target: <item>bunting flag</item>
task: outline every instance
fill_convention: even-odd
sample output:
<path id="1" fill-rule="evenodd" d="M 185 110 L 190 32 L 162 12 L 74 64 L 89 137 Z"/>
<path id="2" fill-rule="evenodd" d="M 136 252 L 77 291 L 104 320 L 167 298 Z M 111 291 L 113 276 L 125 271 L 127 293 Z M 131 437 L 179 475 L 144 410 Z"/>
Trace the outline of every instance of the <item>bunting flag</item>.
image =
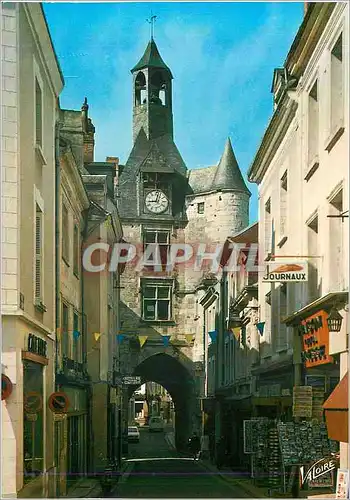
<path id="1" fill-rule="evenodd" d="M 167 347 L 169 345 L 170 339 L 171 336 L 167 335 L 163 335 L 165 336 L 162 336 L 164 346 Z"/>
<path id="2" fill-rule="evenodd" d="M 118 343 L 121 343 L 125 337 L 125 335 L 123 334 L 117 334 L 116 337 Z"/>
<path id="3" fill-rule="evenodd" d="M 256 326 L 261 336 L 262 335 L 263 335 L 264 330 L 265 322 L 260 322 L 256 324 Z"/>
<path id="4" fill-rule="evenodd" d="M 192 334 L 185 334 L 185 336 L 187 343 L 191 343 L 194 339 L 194 335 Z"/>
<path id="5" fill-rule="evenodd" d="M 218 332 L 215 330 L 213 331 L 208 332 L 212 342 L 216 342 Z"/>
<path id="6" fill-rule="evenodd" d="M 144 335 L 140 335 L 138 336 L 140 345 L 142 348 L 143 346 L 147 340 L 148 338 L 148 336 Z"/>
<path id="7" fill-rule="evenodd" d="M 237 341 L 239 340 L 240 336 L 240 332 L 241 328 L 239 327 L 234 327 L 236 328 L 232 328 L 231 330 L 235 337 Z"/>
<path id="8" fill-rule="evenodd" d="M 93 334 L 96 342 L 98 341 L 101 336 L 101 333 L 96 332 Z"/>
<path id="9" fill-rule="evenodd" d="M 80 335 L 80 332 L 78 330 L 74 330 L 73 333 L 73 337 L 76 341 L 79 337 Z"/>

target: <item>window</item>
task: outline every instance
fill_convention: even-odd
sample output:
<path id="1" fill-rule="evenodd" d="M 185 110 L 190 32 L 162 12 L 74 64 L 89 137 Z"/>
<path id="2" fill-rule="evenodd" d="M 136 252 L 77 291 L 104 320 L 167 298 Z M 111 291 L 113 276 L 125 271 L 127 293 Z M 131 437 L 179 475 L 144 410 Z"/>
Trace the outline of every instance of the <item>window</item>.
<path id="1" fill-rule="evenodd" d="M 63 303 L 62 306 L 62 355 L 66 357 L 69 357 L 70 353 L 69 344 L 69 309 L 67 305 Z"/>
<path id="2" fill-rule="evenodd" d="M 271 205 L 271 198 L 269 198 L 265 204 L 265 255 L 271 253 L 272 251 L 272 226 Z"/>
<path id="3" fill-rule="evenodd" d="M 83 361 L 82 360 L 81 351 L 81 335 L 79 322 L 79 318 L 78 314 L 74 311 L 73 318 L 73 360 L 79 362 Z M 80 332 L 79 336 L 74 333 L 76 332 Z"/>
<path id="4" fill-rule="evenodd" d="M 343 254 L 343 226 L 344 224 L 340 216 L 343 212 L 343 190 L 339 190 L 332 198 L 329 202 L 329 215 L 334 216 L 329 218 L 329 254 L 330 258 L 329 263 L 330 289 L 332 291 L 344 290 L 344 278 L 346 274 L 343 270 L 343 265 L 344 261 Z"/>
<path id="5" fill-rule="evenodd" d="M 171 306 L 171 294 L 172 286 L 168 283 L 145 283 L 143 289 L 143 319 L 147 320 L 162 321 L 169 321 L 172 315 Z"/>
<path id="6" fill-rule="evenodd" d="M 204 214 L 204 209 L 205 207 L 204 202 L 201 202 L 197 204 L 197 213 L 200 214 Z"/>
<path id="7" fill-rule="evenodd" d="M 319 147 L 319 107 L 318 84 L 317 79 L 309 93 L 308 100 L 308 167 L 313 168 L 318 162 L 317 158 Z"/>
<path id="8" fill-rule="evenodd" d="M 36 213 L 35 236 L 35 302 L 42 302 L 43 298 L 42 290 L 43 284 L 43 277 L 42 275 L 43 267 L 43 213 L 38 204 L 36 204 Z"/>
<path id="9" fill-rule="evenodd" d="M 335 132 L 337 127 L 342 123 L 343 119 L 343 46 L 342 48 L 343 38 L 341 33 L 331 52 L 331 133 Z"/>
<path id="10" fill-rule="evenodd" d="M 73 271 L 76 276 L 80 275 L 79 274 L 79 270 L 80 258 L 79 260 L 80 252 L 79 229 L 79 227 L 76 223 L 74 226 L 73 248 Z"/>
<path id="11" fill-rule="evenodd" d="M 145 190 L 149 190 L 158 189 L 163 191 L 169 197 L 170 187 L 170 183 L 168 174 L 154 173 L 143 173 L 143 185 Z"/>
<path id="12" fill-rule="evenodd" d="M 36 413 L 35 421 L 34 415 L 24 411 L 23 430 L 23 445 L 24 467 L 24 481 L 25 483 L 42 473 L 43 469 L 43 409 L 41 408 Z M 42 365 L 31 361 L 23 360 L 23 396 L 29 406 L 31 400 L 30 393 L 34 393 L 39 394 L 43 399 L 43 369 Z"/>
<path id="13" fill-rule="evenodd" d="M 63 202 L 62 207 L 62 257 L 68 264 L 69 260 L 69 217 L 68 210 L 65 204 Z"/>
<path id="14" fill-rule="evenodd" d="M 282 238 L 286 235 L 287 229 L 286 227 L 287 223 L 287 200 L 288 180 L 288 176 L 287 171 L 285 171 L 280 181 L 280 238 Z"/>
<path id="15" fill-rule="evenodd" d="M 42 92 L 41 87 L 37 78 L 35 78 L 35 113 L 36 135 L 36 144 L 42 147 L 43 139 L 42 141 L 43 125 L 43 111 L 42 96 Z"/>
<path id="16" fill-rule="evenodd" d="M 308 258 L 308 288 L 309 302 L 318 298 L 319 297 L 318 282 L 318 258 Z M 318 253 L 318 218 L 316 214 L 308 223 L 307 228 L 308 256 L 312 256 L 317 257 Z"/>
<path id="17" fill-rule="evenodd" d="M 167 263 L 167 258 L 170 245 L 170 230 L 160 230 L 144 229 L 143 234 L 144 245 L 144 249 L 149 245 L 158 245 L 159 249 L 160 257 L 163 267 L 165 267 Z M 156 255 L 153 255 L 152 259 L 156 260 Z M 147 266 L 147 268 L 152 268 L 156 266 Z"/>

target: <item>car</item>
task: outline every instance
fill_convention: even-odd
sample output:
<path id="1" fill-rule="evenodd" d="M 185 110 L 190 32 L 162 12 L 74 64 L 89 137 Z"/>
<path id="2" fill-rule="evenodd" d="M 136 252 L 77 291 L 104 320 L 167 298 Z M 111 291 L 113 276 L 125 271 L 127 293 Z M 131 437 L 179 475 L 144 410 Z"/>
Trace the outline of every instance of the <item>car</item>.
<path id="1" fill-rule="evenodd" d="M 134 426 L 128 426 L 128 442 L 134 442 L 138 443 L 140 439 L 140 433 L 138 427 Z"/>
<path id="2" fill-rule="evenodd" d="M 149 419 L 149 431 L 152 432 L 162 432 L 164 429 L 164 423 L 163 419 L 159 416 L 154 416 Z"/>

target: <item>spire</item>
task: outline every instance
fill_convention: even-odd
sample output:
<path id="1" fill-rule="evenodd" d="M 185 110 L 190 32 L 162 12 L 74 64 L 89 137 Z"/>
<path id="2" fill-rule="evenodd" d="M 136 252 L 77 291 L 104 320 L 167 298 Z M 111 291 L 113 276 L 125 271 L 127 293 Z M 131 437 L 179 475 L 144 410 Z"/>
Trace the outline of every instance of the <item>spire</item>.
<path id="1" fill-rule="evenodd" d="M 172 75 L 170 70 L 161 57 L 158 50 L 156 43 L 152 37 L 148 44 L 144 53 L 141 59 L 131 71 L 133 73 L 138 70 L 140 70 L 147 67 L 156 68 L 167 70 L 172 78 Z"/>
<path id="2" fill-rule="evenodd" d="M 247 187 L 244 180 L 235 157 L 230 139 L 229 137 L 226 142 L 224 151 L 215 174 L 212 185 L 212 189 L 218 190 L 222 189 L 242 191 L 250 195 L 250 192 Z"/>

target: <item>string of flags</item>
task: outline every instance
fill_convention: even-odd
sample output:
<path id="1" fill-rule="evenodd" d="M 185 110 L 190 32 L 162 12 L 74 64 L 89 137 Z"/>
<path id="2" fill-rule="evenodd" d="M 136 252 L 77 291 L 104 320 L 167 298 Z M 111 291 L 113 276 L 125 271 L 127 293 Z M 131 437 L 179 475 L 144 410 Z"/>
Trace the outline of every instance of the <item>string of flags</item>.
<path id="1" fill-rule="evenodd" d="M 260 335 L 262 336 L 264 331 L 265 322 L 260 322 L 256 324 L 256 326 Z"/>

